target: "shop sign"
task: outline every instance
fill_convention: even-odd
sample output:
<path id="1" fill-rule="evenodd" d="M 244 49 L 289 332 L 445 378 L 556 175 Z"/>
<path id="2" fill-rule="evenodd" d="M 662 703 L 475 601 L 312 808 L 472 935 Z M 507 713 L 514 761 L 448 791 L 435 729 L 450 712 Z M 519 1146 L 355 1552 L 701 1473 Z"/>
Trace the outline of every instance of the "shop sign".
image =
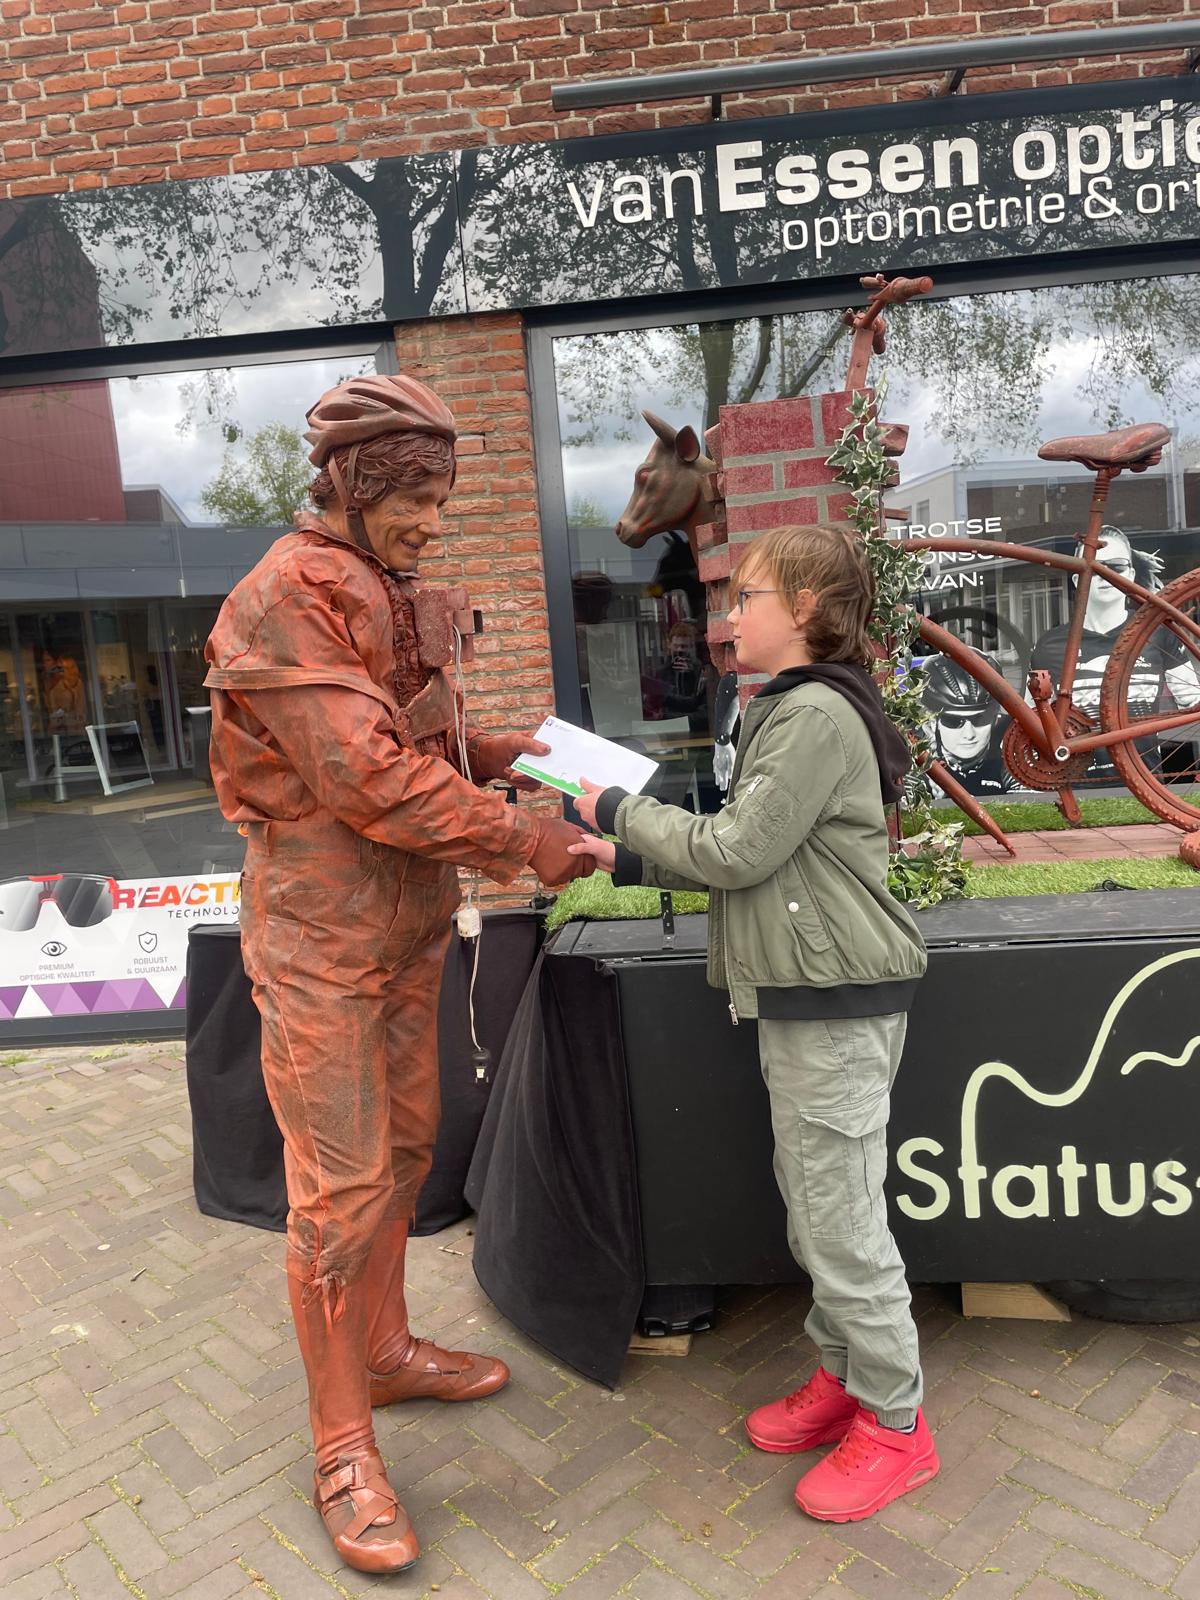
<path id="1" fill-rule="evenodd" d="M 9 921 L 0 920 L 0 1021 L 169 1010 L 184 1007 L 188 929 L 197 922 L 237 925 L 240 877 L 228 874 L 118 880 L 80 877 L 64 874 L 0 884 L 0 907 Z"/>
<path id="2" fill-rule="evenodd" d="M 1200 91 L 1194 78 L 1151 78 L 1005 94 L 981 93 L 785 118 L 751 119 L 541 144 L 514 144 L 101 190 L 0 202 L 0 229 L 35 230 L 37 248 L 6 261 L 8 301 L 0 358 L 76 348 L 111 346 L 340 326 L 524 307 L 562 305 L 859 274 L 1193 240 L 1200 234 Z M 44 316 L 42 290 L 48 272 L 56 282 L 57 317 Z"/>
<path id="3" fill-rule="evenodd" d="M 966 95 L 947 100 L 793 118 L 706 124 L 685 130 L 480 151 L 476 200 L 500 183 L 512 202 L 508 225 L 489 207 L 489 231 L 473 230 L 470 210 L 463 215 L 467 301 L 472 309 L 858 274 L 867 269 L 924 270 L 939 265 L 1196 238 L 1200 216 L 1200 97 L 1194 80 L 1153 78 L 1130 84 L 1087 86 L 1052 94 Z"/>
<path id="4" fill-rule="evenodd" d="M 922 1058 L 939 1082 L 936 1104 L 913 1079 L 918 1063 L 906 1054 L 903 1090 L 897 1098 L 890 1194 L 892 1222 L 906 1255 L 926 1268 L 952 1261 L 969 1278 L 971 1260 L 985 1247 L 997 1276 L 1135 1275 L 1158 1275 L 1174 1243 L 1182 1258 L 1193 1249 L 1200 1210 L 1200 1155 L 1192 1112 L 1200 1085 L 1200 1032 L 1193 1003 L 1200 974 L 1200 948 L 1193 945 L 1155 952 L 1152 946 L 1083 943 L 1064 950 L 1003 949 L 942 953 L 932 965 L 916 1028 L 909 1047 L 940 1039 L 942 1056 Z M 1005 1027 L 998 1007 L 977 1010 L 954 992 L 956 979 L 991 956 L 996 989 L 1011 984 L 1024 1025 Z M 1074 991 L 1081 980 L 1090 991 L 1090 1004 Z M 1058 1269 L 1074 1255 L 1078 1274 Z"/>

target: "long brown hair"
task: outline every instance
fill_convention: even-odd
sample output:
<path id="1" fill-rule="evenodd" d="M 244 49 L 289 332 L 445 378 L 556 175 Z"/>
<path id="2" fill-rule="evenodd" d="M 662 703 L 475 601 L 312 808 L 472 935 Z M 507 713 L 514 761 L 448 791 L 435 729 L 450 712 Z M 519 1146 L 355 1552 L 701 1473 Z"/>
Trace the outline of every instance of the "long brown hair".
<path id="1" fill-rule="evenodd" d="M 853 662 L 869 667 L 875 654 L 867 629 L 875 601 L 874 581 L 861 537 L 848 529 L 822 525 L 799 525 L 776 528 L 752 542 L 741 556 L 730 586 L 735 593 L 749 571 L 763 575 L 793 606 L 801 590 L 811 590 L 817 599 L 815 609 L 805 628 L 805 643 L 814 662 Z"/>

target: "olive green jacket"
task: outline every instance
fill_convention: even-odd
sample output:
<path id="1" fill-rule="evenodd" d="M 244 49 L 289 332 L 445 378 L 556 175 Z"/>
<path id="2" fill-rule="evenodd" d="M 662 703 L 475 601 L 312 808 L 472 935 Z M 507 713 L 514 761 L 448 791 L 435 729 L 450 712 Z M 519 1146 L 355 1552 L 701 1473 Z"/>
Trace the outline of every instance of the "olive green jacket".
<path id="1" fill-rule="evenodd" d="M 698 816 L 647 797 L 606 789 L 598 809 L 598 822 L 622 841 L 613 882 L 710 892 L 708 982 L 729 991 L 732 1018 L 875 1015 L 907 1010 L 926 963 L 924 944 L 911 917 L 886 886 L 889 848 L 876 758 L 864 720 L 844 696 L 825 684 L 808 682 L 780 693 L 759 693 L 747 704 L 726 806 L 716 815 Z"/>

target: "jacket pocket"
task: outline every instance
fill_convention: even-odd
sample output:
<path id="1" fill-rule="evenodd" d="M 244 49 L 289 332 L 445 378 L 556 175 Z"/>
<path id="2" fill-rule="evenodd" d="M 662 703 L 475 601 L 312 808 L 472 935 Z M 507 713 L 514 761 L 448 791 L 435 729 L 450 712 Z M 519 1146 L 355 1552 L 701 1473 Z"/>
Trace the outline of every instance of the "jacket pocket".
<path id="1" fill-rule="evenodd" d="M 803 873 L 793 859 L 785 863 L 771 881 L 775 889 L 785 926 L 801 944 L 813 950 L 824 950 L 830 948 L 831 940 L 827 926 L 813 896 Z"/>

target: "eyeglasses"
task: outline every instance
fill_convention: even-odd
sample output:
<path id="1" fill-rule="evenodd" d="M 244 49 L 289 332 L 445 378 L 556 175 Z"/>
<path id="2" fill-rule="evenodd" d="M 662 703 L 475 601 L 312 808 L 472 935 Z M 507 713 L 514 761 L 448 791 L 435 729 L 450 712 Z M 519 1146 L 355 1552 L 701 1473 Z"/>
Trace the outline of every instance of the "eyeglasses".
<path id="1" fill-rule="evenodd" d="M 993 720 L 993 714 L 987 710 L 977 712 L 944 712 L 938 716 L 938 727 L 952 731 L 968 727 L 979 729 L 990 725 Z"/>
<path id="2" fill-rule="evenodd" d="M 0 931 L 25 932 L 36 926 L 43 904 L 54 903 L 65 921 L 71 927 L 92 926 L 107 919 L 113 912 L 115 880 L 100 876 L 76 874 L 57 874 L 40 877 L 17 878 L 0 881 Z"/>
<path id="3" fill-rule="evenodd" d="M 736 598 L 737 608 L 743 611 L 747 609 L 750 598 L 755 595 L 785 593 L 777 589 L 743 589 L 737 591 Z"/>

